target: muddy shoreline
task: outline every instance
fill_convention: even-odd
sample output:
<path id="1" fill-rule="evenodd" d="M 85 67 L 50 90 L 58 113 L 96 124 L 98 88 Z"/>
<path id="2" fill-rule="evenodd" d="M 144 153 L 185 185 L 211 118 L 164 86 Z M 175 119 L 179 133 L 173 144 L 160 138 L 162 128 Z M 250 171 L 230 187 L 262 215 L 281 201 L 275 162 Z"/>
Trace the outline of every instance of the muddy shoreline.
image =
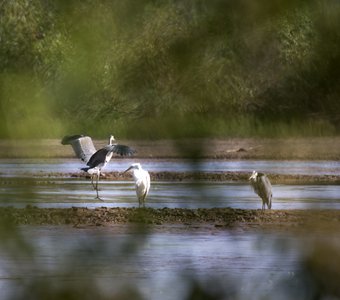
<path id="1" fill-rule="evenodd" d="M 248 183 L 250 174 L 249 172 L 232 172 L 228 171 L 220 172 L 205 172 L 201 171 L 185 172 L 178 172 L 163 171 L 159 172 L 149 172 L 152 182 L 162 181 L 181 182 L 231 182 Z M 267 173 L 268 178 L 269 177 L 272 184 L 309 185 L 317 184 L 318 185 L 326 184 L 333 185 L 340 185 L 340 175 L 315 175 L 283 174 L 273 174 Z M 19 180 L 22 182 L 29 181 L 48 181 L 54 178 L 77 178 L 90 180 L 90 176 L 86 173 L 81 171 L 79 172 L 66 173 L 54 172 L 23 173 L 18 178 L 6 177 L 0 178 L 0 184 L 9 184 L 14 181 Z M 119 172 L 104 172 L 101 176 L 100 180 L 121 181 L 131 181 L 132 179 L 131 174 Z"/>
<path id="2" fill-rule="evenodd" d="M 110 208 L 104 207 L 92 209 L 73 207 L 68 209 L 48 208 L 39 208 L 29 205 L 25 208 L 4 207 L 0 208 L 0 218 L 4 224 L 29 225 L 67 225 L 76 227 L 89 226 L 96 226 L 135 225 L 140 227 L 147 226 L 156 226 L 160 225 L 166 227 L 177 226 L 184 226 L 190 229 L 199 229 L 205 226 L 209 226 L 217 229 L 248 228 L 290 228 L 292 229 L 317 227 L 319 229 L 326 226 L 327 227 L 340 228 L 340 211 L 326 210 L 268 210 L 264 211 L 258 210 L 249 210 L 226 208 L 196 209 L 166 208 L 159 209 L 147 208 Z"/>

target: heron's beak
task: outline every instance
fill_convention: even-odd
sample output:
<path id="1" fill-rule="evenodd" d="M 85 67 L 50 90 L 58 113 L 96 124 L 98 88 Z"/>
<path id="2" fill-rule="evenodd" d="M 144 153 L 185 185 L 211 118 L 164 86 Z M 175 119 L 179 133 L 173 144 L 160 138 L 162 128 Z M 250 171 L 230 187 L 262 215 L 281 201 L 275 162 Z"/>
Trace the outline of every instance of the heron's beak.
<path id="1" fill-rule="evenodd" d="M 256 174 L 254 170 L 252 174 L 249 178 L 249 180 L 254 179 L 256 179 Z"/>
<path id="2" fill-rule="evenodd" d="M 124 174 L 133 168 L 131 165 L 129 168 L 125 170 L 122 174 Z"/>

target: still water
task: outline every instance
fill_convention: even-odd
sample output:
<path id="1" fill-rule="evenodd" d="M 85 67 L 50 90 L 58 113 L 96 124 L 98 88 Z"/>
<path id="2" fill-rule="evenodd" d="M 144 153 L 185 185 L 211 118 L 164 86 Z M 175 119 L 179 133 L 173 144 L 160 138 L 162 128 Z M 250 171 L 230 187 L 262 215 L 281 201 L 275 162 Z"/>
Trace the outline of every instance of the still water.
<path id="1" fill-rule="evenodd" d="M 234 172 L 238 171 L 251 173 L 254 169 L 266 173 L 287 174 L 318 175 L 333 175 L 340 174 L 340 161 L 291 161 L 269 160 L 204 160 L 197 162 L 193 162 L 189 160 L 167 160 L 155 159 L 151 160 L 139 159 L 115 159 L 113 158 L 105 168 L 105 172 L 116 171 L 124 171 L 132 162 L 140 162 L 147 171 L 171 171 L 175 172 L 196 171 L 213 172 L 230 171 Z M 42 175 L 51 172 L 69 173 L 72 172 L 80 172 L 80 168 L 84 167 L 84 163 L 77 159 L 52 159 L 54 160 L 14 159 L 8 160 L 0 159 L 0 176 L 24 174 L 28 175 L 34 173 L 41 172 Z"/>
<path id="2" fill-rule="evenodd" d="M 28 204 L 33 204 L 39 207 L 52 208 L 65 208 L 75 206 L 92 208 L 104 206 L 111 207 L 133 207 L 138 205 L 134 188 L 134 182 L 130 181 L 100 181 L 100 196 L 104 201 L 94 200 L 96 195 L 89 180 L 81 180 L 73 178 L 35 178 L 30 180 L 17 178 L 2 179 L 0 187 L 0 205 L 7 205 L 22 207 Z M 249 209 L 257 209 L 261 207 L 261 201 L 247 183 L 216 182 L 193 183 L 187 182 L 152 182 L 151 188 L 145 204 L 153 208 L 202 208 L 227 207 Z M 330 209 L 340 209 L 340 186 L 336 185 L 273 185 L 273 209 L 313 209 L 317 208 Z"/>
<path id="3" fill-rule="evenodd" d="M 43 161 L 14 159 L 15 160 L 0 160 L 0 205 L 10 205 L 21 207 L 31 203 L 40 207 L 58 207 L 85 206 L 91 208 L 100 206 L 115 207 L 132 207 L 137 205 L 133 181 L 112 181 L 104 180 L 100 182 L 100 195 L 104 202 L 95 200 L 95 193 L 91 187 L 90 180 L 69 178 L 65 173 L 72 172 L 76 172 L 84 165 L 78 160 L 47 160 Z M 193 208 L 229 207 L 236 208 L 253 209 L 260 208 L 260 201 L 247 183 L 217 182 L 196 183 L 182 182 L 152 182 L 151 190 L 147 199 L 147 207 L 160 208 L 166 207 Z M 307 174 L 311 175 L 334 174 L 340 174 L 340 162 L 334 161 L 232 161 L 205 160 L 193 165 L 190 161 L 142 160 L 143 166 L 150 171 L 178 171 L 182 172 L 191 170 L 216 171 L 250 171 L 254 169 L 272 173 Z M 336 185 L 273 185 L 273 209 L 302 209 L 317 208 L 340 209 L 340 186 Z M 107 166 L 106 170 L 124 171 L 133 161 L 129 159 L 113 159 Z M 50 172 L 64 172 L 66 177 L 56 178 L 46 176 Z"/>

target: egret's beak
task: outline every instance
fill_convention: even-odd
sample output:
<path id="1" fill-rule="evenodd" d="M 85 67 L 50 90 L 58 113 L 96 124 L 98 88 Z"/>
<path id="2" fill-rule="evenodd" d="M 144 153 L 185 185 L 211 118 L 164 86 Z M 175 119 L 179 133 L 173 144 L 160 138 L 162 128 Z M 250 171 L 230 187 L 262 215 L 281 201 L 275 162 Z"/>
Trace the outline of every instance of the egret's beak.
<path id="1" fill-rule="evenodd" d="M 122 174 L 124 174 L 133 168 L 131 165 L 129 168 L 125 170 Z"/>

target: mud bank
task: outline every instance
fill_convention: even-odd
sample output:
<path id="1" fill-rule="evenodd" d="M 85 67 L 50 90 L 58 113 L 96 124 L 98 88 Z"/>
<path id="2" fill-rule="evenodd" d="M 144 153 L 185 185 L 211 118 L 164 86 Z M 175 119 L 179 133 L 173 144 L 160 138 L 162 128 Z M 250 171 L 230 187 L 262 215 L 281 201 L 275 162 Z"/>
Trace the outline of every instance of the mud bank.
<path id="1" fill-rule="evenodd" d="M 228 182 L 248 182 L 250 174 L 249 172 L 175 172 L 162 171 L 164 172 L 149 172 L 152 181 L 193 181 Z M 303 175 L 271 174 L 267 174 L 273 184 L 302 184 L 306 185 L 311 184 L 340 184 L 340 175 Z M 131 174 L 118 172 L 107 172 L 102 175 L 100 180 L 123 181 L 131 181 L 132 179 Z M 38 173 L 34 175 L 40 178 L 43 174 L 45 177 L 61 177 L 86 178 L 90 179 L 90 177 L 87 173 L 81 172 L 71 173 L 67 174 L 63 173 L 45 173 L 47 174 Z"/>
<path id="2" fill-rule="evenodd" d="M 216 228 L 252 228 L 256 227 L 271 228 L 275 227 L 286 228 L 300 228 L 313 226 L 319 228 L 330 225 L 340 227 L 340 211 L 324 210 L 268 210 L 264 211 L 258 210 L 249 210 L 225 208 L 199 209 L 182 209 L 176 208 L 172 209 L 168 208 L 157 209 L 147 208 L 111 208 L 103 207 L 94 209 L 80 208 L 75 207 L 68 209 L 51 209 L 39 208 L 32 206 L 28 206 L 24 209 L 10 207 L 0 208 L 0 217 L 2 221 L 8 224 L 45 225 L 71 225 L 76 227 L 81 226 L 113 226 L 117 224 L 159 225 L 165 226 L 174 225 L 190 226 L 194 228 L 210 225 Z"/>

